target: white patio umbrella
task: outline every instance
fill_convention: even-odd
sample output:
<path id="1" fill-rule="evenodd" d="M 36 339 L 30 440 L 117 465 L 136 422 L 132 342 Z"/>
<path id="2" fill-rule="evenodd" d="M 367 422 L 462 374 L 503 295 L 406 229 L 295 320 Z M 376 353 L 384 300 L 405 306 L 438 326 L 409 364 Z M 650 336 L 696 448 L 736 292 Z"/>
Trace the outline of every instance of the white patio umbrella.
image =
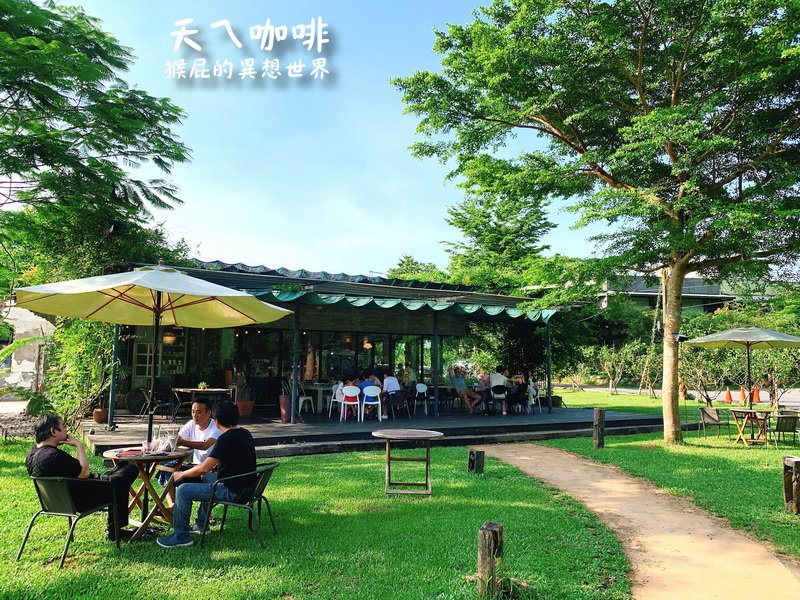
<path id="1" fill-rule="evenodd" d="M 152 325 L 154 329 L 154 349 L 151 366 L 150 397 L 154 399 L 157 361 L 161 344 L 160 329 L 162 325 L 203 328 L 220 328 L 265 323 L 277 320 L 293 312 L 261 301 L 249 294 L 189 276 L 173 268 L 159 265 L 142 267 L 128 272 L 19 288 L 17 292 L 17 305 L 39 313 L 80 318 L 127 325 Z M 150 409 L 148 421 L 148 441 L 152 436 L 153 410 Z"/>
<path id="2" fill-rule="evenodd" d="M 752 406 L 751 383 L 751 350 L 761 348 L 800 348 L 800 337 L 790 335 L 770 330 L 749 326 L 744 326 L 692 339 L 683 343 L 689 345 L 710 348 L 745 348 L 747 357 L 747 372 L 748 404 Z"/>

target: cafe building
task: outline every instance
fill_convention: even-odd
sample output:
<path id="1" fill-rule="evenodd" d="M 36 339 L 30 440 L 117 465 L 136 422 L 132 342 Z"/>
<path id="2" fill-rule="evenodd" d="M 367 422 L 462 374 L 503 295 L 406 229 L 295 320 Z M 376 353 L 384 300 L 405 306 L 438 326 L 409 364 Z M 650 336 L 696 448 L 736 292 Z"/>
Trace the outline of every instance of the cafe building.
<path id="1" fill-rule="evenodd" d="M 342 379 L 342 373 L 360 374 L 364 370 L 388 369 L 409 379 L 433 385 L 436 392 L 448 365 L 442 365 L 443 346 L 466 334 L 469 322 L 504 322 L 532 332 L 543 327 L 541 339 L 549 345 L 549 321 L 555 311 L 528 311 L 517 307 L 527 298 L 484 293 L 474 287 L 412 280 L 270 268 L 218 262 L 195 261 L 194 268 L 178 267 L 183 273 L 221 285 L 249 292 L 265 302 L 291 310 L 291 314 L 273 323 L 236 328 L 214 329 L 165 328 L 161 333 L 161 349 L 157 370 L 157 388 L 199 386 L 245 388 L 258 409 L 277 410 L 278 396 L 290 392 L 296 399 L 299 385 L 302 389 L 318 386 L 321 395 L 324 384 Z M 153 348 L 152 327 L 128 327 L 120 333 L 120 390 L 131 398 L 148 386 Z"/>

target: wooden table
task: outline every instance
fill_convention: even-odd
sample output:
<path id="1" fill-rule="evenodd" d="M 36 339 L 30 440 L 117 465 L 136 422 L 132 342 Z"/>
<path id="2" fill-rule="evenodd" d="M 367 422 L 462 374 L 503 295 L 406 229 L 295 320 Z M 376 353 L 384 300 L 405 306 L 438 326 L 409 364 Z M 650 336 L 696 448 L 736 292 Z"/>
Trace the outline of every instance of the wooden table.
<path id="1" fill-rule="evenodd" d="M 385 488 L 385 494 L 406 494 L 431 495 L 430 468 L 430 440 L 435 438 L 442 437 L 443 433 L 431 430 L 407 429 L 386 429 L 372 432 L 372 436 L 385 439 L 386 455 Z M 392 481 L 391 474 L 391 463 L 400 461 L 407 462 L 425 462 L 425 482 L 404 482 Z M 391 455 L 391 441 L 417 441 L 424 441 L 425 458 L 399 457 Z M 404 486 L 423 487 L 423 490 L 410 490 L 392 489 L 392 486 Z"/>
<path id="2" fill-rule="evenodd" d="M 747 446 L 755 444 L 767 444 L 767 427 L 771 413 L 771 409 L 747 409 L 729 408 L 730 411 L 736 425 L 738 432 L 735 443 L 740 441 Z M 749 431 L 750 437 L 747 437 L 747 430 L 749 426 Z"/>
<path id="3" fill-rule="evenodd" d="M 139 471 L 138 478 L 142 483 L 137 489 L 132 485 L 129 491 L 131 498 L 128 509 L 130 514 L 135 508 L 146 510 L 143 496 L 146 492 L 153 500 L 153 507 L 143 515 L 143 520 L 139 521 L 131 520 L 131 524 L 137 525 L 137 529 L 131 539 L 134 540 L 140 538 L 147 528 L 148 524 L 154 520 L 170 523 L 172 522 L 172 515 L 164 501 L 174 486 L 172 477 L 159 495 L 153 486 L 152 479 L 157 465 L 171 461 L 177 461 L 176 470 L 180 469 L 184 460 L 192 455 L 193 449 L 179 449 L 175 451 L 166 453 L 141 453 L 141 448 L 123 448 L 104 451 L 103 457 L 112 460 L 115 464 L 124 461 L 134 464 Z M 138 454 L 118 455 L 123 451 L 140 450 Z"/>
<path id="4" fill-rule="evenodd" d="M 189 404 L 190 409 L 197 396 L 208 395 L 219 395 L 226 394 L 232 401 L 233 397 L 233 388 L 171 388 L 176 400 L 175 409 L 173 413 L 173 422 L 176 420 L 178 412 L 181 406 Z M 181 394 L 189 394 L 189 402 L 181 400 Z"/>

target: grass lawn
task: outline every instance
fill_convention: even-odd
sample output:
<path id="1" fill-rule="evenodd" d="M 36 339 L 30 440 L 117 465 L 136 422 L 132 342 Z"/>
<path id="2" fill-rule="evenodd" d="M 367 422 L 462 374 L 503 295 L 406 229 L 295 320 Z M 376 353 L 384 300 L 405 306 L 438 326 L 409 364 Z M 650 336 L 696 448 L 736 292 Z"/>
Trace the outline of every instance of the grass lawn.
<path id="1" fill-rule="evenodd" d="M 0 561 L 5 566 L 0 576 L 0 596 L 4 599 L 83 598 L 234 599 L 259 598 L 293 599 L 476 599 L 476 584 L 465 577 L 475 571 L 477 530 L 487 520 L 505 524 L 505 554 L 502 572 L 532 585 L 517 597 L 545 599 L 621 599 L 629 597 L 628 564 L 616 539 L 595 517 L 565 495 L 530 480 L 517 469 L 488 459 L 484 475 L 467 473 L 465 448 L 433 448 L 433 497 L 388 496 L 383 493 L 383 452 L 364 452 L 282 459 L 268 489 L 280 534 L 273 536 L 267 520 L 264 530 L 268 548 L 261 550 L 253 534 L 247 531 L 244 511 L 230 512 L 225 531 L 208 535 L 205 548 L 160 549 L 152 538 L 122 546 L 121 552 L 104 539 L 105 516 L 92 516 L 81 522 L 63 571 L 56 568 L 66 532 L 66 520 L 41 516 L 20 562 L 13 562 L 27 522 L 39 507 L 22 462 L 31 442 L 13 441 L 0 445 L 0 481 L 4 490 L 0 513 Z M 94 471 L 102 470 L 100 459 L 92 458 Z"/>
<path id="2" fill-rule="evenodd" d="M 784 510 L 782 480 L 782 456 L 797 455 L 800 450 L 788 444 L 774 448 L 734 446 L 723 429 L 722 436 L 698 437 L 696 431 L 685 433 L 685 445 L 664 444 L 661 433 L 626 436 L 605 437 L 605 449 L 593 450 L 591 438 L 578 438 L 548 441 L 544 444 L 578 453 L 599 461 L 618 465 L 631 475 L 646 478 L 659 487 L 677 496 L 687 497 L 699 506 L 728 519 L 734 527 L 742 529 L 757 538 L 771 541 L 781 553 L 788 554 L 800 559 L 800 518 Z"/>
<path id="3" fill-rule="evenodd" d="M 594 407 L 605 408 L 609 411 L 618 411 L 642 414 L 662 414 L 661 397 L 653 398 L 646 395 L 632 394 L 612 394 L 607 392 L 591 391 L 577 391 L 561 389 L 556 389 L 553 393 L 562 397 L 567 407 L 571 408 Z M 697 422 L 699 414 L 698 407 L 706 404 L 694 400 L 689 400 L 679 406 L 681 420 L 685 422 Z M 715 402 L 714 406 L 723 407 L 728 406 L 722 402 Z"/>

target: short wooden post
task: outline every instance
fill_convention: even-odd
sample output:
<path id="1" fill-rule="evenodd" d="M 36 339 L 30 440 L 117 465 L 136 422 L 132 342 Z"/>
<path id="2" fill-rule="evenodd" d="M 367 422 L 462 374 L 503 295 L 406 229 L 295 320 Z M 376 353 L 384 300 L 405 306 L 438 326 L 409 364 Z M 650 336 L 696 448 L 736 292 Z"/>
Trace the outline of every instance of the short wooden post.
<path id="1" fill-rule="evenodd" d="M 593 445 L 596 450 L 604 447 L 605 423 L 605 408 L 594 408 L 593 433 Z"/>
<path id="2" fill-rule="evenodd" d="M 470 449 L 468 459 L 468 471 L 478 473 L 478 474 L 483 473 L 484 467 L 485 451 L 471 450 Z"/>
<path id="3" fill-rule="evenodd" d="M 794 456 L 785 456 L 783 459 L 783 471 L 784 499 L 786 508 L 795 514 L 800 513 L 800 457 Z"/>
<path id="4" fill-rule="evenodd" d="M 502 558 L 503 552 L 503 525 L 499 523 L 485 522 L 478 531 L 478 553 L 477 572 L 478 590 L 481 597 L 486 598 L 495 598 L 501 589 L 497 568 Z"/>

